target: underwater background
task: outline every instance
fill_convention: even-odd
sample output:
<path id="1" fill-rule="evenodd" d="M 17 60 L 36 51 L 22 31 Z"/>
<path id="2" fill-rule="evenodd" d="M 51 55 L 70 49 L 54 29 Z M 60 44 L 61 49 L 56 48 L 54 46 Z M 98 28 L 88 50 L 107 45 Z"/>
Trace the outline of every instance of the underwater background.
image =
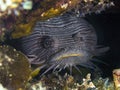
<path id="1" fill-rule="evenodd" d="M 84 18 L 94 27 L 97 33 L 98 40 L 98 44 L 109 47 L 109 50 L 105 52 L 106 53 L 97 58 L 105 63 L 103 63 L 97 62 L 96 64 L 102 71 L 102 76 L 103 78 L 110 77 L 108 78 L 113 78 L 112 70 L 113 71 L 115 69 L 119 69 L 120 67 L 120 1 L 118 0 L 113 0 L 113 1 L 115 5 L 116 6 L 112 6 L 99 13 L 94 13 L 86 14 Z M 19 38 L 15 39 L 10 39 L 12 38 L 8 35 L 11 33 L 7 33 L 6 36 L 6 40 L 3 42 L 1 42 L 1 45 L 9 45 L 13 47 L 19 51 L 21 51 L 21 43 Z M 37 77 L 34 78 L 38 78 L 39 74 Z M 63 90 L 67 90 L 69 89 L 65 89 Z M 62 90 L 64 89 L 59 89 Z M 41 88 L 40 90 L 42 90 Z M 81 88 L 80 90 L 82 90 Z M 110 90 L 112 90 L 111 88 Z M 115 90 L 117 90 L 116 88 Z M 63 72 L 64 74 L 64 71 Z M 33 81 L 34 83 L 34 80 Z"/>
<path id="2" fill-rule="evenodd" d="M 100 14 L 98 15 L 96 15 L 94 14 L 87 17 L 85 18 L 93 24 L 98 31 L 99 39 L 99 43 L 101 43 L 101 42 L 105 45 L 109 46 L 110 47 L 110 51 L 108 51 L 108 54 L 103 58 L 103 62 L 104 60 L 107 64 L 108 62 L 108 67 L 105 67 L 103 64 L 101 67 L 106 75 L 109 76 L 111 72 L 114 68 L 119 68 L 120 66 L 120 42 L 119 44 L 120 40 L 120 2 L 119 0 L 115 0 L 115 2 L 116 6 L 112 8 L 108 9 Z"/>
<path id="3" fill-rule="evenodd" d="M 108 64 L 108 65 L 101 64 L 97 65 L 100 66 L 100 67 L 103 71 L 104 75 L 103 75 L 104 77 L 109 76 L 107 77 L 112 76 L 112 70 L 116 68 L 120 68 L 120 42 L 119 44 L 120 40 L 120 1 L 118 0 L 114 0 L 114 2 L 115 6 L 105 9 L 107 10 L 100 12 L 102 13 L 97 14 L 93 13 L 91 14 L 87 14 L 85 17 L 86 20 L 91 24 L 92 24 L 95 29 L 96 29 L 98 38 L 98 43 L 101 45 L 109 46 L 110 48 L 108 52 L 104 55 L 102 56 L 104 57 L 100 57 L 100 59 Z M 20 44 L 19 40 L 8 40 L 4 43 L 7 43 L 12 46 L 18 49 L 19 51 Z"/>

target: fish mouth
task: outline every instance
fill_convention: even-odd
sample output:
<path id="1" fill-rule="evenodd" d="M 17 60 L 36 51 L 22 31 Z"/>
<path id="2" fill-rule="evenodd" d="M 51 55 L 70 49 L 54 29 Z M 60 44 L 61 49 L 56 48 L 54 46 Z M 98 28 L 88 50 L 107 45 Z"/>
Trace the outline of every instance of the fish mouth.
<path id="1" fill-rule="evenodd" d="M 57 62 L 59 60 L 61 60 L 72 57 L 82 57 L 84 55 L 81 53 L 74 53 L 76 52 L 72 53 L 66 54 L 61 55 L 56 58 Z"/>
<path id="2" fill-rule="evenodd" d="M 69 50 L 63 50 L 57 53 L 51 57 L 50 61 L 51 63 L 56 62 L 63 62 L 63 64 L 77 64 L 86 62 L 90 57 L 90 55 L 87 51 L 80 49 L 71 49 Z"/>
<path id="3" fill-rule="evenodd" d="M 53 72 L 57 70 L 57 68 L 59 72 L 60 71 L 63 69 L 68 68 L 70 69 L 73 67 L 79 71 L 80 72 L 79 68 L 76 66 L 79 65 L 84 67 L 88 67 L 88 66 L 84 64 L 88 63 L 87 64 L 92 64 L 87 62 L 89 62 L 89 60 L 91 57 L 91 55 L 88 51 L 76 48 L 74 49 L 60 50 L 62 51 L 58 52 L 52 56 L 50 58 L 48 61 L 49 62 L 45 65 L 49 67 L 48 68 L 42 75 L 43 75 L 48 72 L 48 71 L 53 70 Z M 71 70 L 69 71 L 72 72 Z"/>

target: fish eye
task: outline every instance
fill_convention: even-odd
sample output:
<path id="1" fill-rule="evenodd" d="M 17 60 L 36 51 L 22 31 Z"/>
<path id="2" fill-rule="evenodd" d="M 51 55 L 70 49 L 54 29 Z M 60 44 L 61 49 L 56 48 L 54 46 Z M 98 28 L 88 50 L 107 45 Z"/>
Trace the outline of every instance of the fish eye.
<path id="1" fill-rule="evenodd" d="M 52 37 L 47 36 L 43 36 L 42 41 L 41 43 L 43 47 L 47 49 L 48 48 L 49 48 L 53 47 L 54 43 L 54 39 L 53 41 Z"/>

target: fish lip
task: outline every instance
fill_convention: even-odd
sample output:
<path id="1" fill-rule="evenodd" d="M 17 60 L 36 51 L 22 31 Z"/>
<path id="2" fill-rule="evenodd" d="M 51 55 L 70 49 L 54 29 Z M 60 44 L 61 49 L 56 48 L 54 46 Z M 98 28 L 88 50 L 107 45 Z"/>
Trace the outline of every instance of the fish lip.
<path id="1" fill-rule="evenodd" d="M 68 62 L 70 57 L 76 57 L 81 58 L 88 57 L 86 59 L 91 56 L 91 54 L 85 50 L 80 49 L 76 48 L 73 49 L 66 49 L 62 50 L 49 58 L 51 59 L 49 60 L 51 63 L 56 61 L 60 62 L 59 61 L 65 60 L 63 59 L 68 59 Z"/>

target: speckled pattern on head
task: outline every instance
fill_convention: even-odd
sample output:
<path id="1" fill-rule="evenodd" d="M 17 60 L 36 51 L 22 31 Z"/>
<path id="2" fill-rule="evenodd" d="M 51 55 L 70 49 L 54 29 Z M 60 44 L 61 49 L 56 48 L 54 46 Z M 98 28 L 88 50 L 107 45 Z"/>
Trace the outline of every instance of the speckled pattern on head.
<path id="1" fill-rule="evenodd" d="M 34 30 L 32 34 L 28 36 L 22 38 L 22 47 L 23 51 L 28 57 L 31 64 L 41 64 L 47 66 L 45 67 L 49 67 L 48 71 L 51 69 L 61 68 L 62 69 L 68 67 L 73 67 L 77 68 L 76 65 L 82 65 L 80 66 L 90 67 L 94 66 L 90 61 L 91 58 L 98 53 L 99 54 L 99 50 L 100 49 L 96 48 L 97 42 L 97 38 L 96 33 L 93 27 L 86 21 L 82 18 L 74 16 L 74 15 L 65 14 L 63 15 L 49 19 L 49 20 L 37 22 L 34 28 Z M 98 49 L 98 52 L 97 51 Z"/>

